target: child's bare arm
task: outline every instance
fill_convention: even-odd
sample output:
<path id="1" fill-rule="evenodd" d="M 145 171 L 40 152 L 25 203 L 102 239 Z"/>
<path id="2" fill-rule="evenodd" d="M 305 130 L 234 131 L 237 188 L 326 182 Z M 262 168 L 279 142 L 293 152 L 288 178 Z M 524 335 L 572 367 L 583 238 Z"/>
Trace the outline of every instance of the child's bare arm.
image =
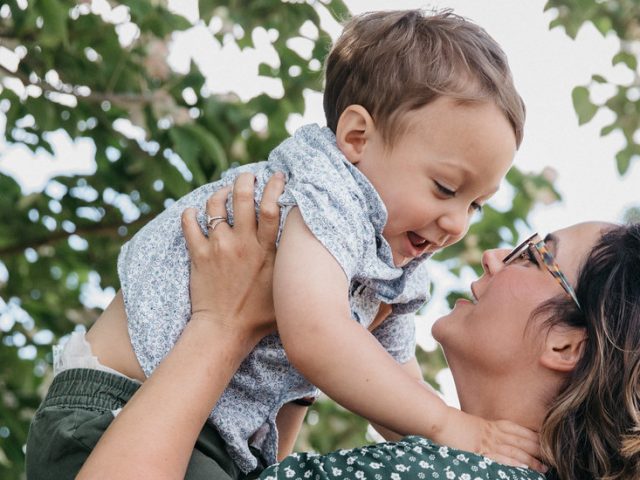
<path id="1" fill-rule="evenodd" d="M 420 367 L 417 361 L 416 357 L 412 357 L 409 361 L 399 366 L 417 382 L 425 386 Z M 399 441 L 404 436 L 383 426 L 372 422 L 373 427 L 386 441 Z M 435 391 L 433 391 L 433 395 L 437 395 Z"/>
<path id="2" fill-rule="evenodd" d="M 282 406 L 276 417 L 276 423 L 278 431 L 278 448 L 277 457 L 278 461 L 282 461 L 287 456 L 293 452 L 294 445 L 303 423 L 308 407 L 300 405 L 291 402 Z"/>
<path id="3" fill-rule="evenodd" d="M 323 247 L 306 226 L 299 211 L 295 208 L 289 214 L 277 253 L 274 274 L 274 302 L 279 332 L 289 360 L 302 374 L 340 404 L 375 423 L 402 435 L 419 434 L 444 444 L 470 451 L 501 454 L 501 459 L 508 457 L 511 463 L 541 466 L 528 452 L 538 453 L 526 429 L 511 431 L 504 435 L 490 422 L 466 414 L 450 407 L 410 375 L 388 354 L 367 329 L 351 319 L 348 298 L 348 281 L 342 269 L 330 253 Z M 506 441 L 513 449 L 497 449 Z"/>

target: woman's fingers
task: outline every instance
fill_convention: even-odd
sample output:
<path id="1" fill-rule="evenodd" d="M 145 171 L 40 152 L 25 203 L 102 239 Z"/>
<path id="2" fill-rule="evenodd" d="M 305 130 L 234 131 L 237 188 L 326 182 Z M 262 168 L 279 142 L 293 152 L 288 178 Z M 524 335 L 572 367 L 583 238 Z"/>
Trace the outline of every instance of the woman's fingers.
<path id="1" fill-rule="evenodd" d="M 230 226 L 227 222 L 226 202 L 230 187 L 223 187 L 208 198 L 206 206 L 208 235 L 210 236 L 214 231 L 229 230 Z"/>
<path id="2" fill-rule="evenodd" d="M 539 460 L 541 456 L 540 441 L 538 433 L 509 421 L 496 421 L 495 423 L 501 433 L 502 437 L 496 452 L 490 457 L 503 463 L 515 466 L 524 466 L 544 473 L 547 469 L 545 465 Z"/>
<path id="3" fill-rule="evenodd" d="M 503 435 L 508 435 L 508 438 L 503 442 L 506 444 L 510 444 L 518 449 L 526 451 L 530 455 L 538 458 L 541 456 L 540 441 L 539 434 L 527 428 L 512 422 L 506 421 L 497 421 L 496 423 Z"/>
<path id="4" fill-rule="evenodd" d="M 192 258 L 200 253 L 206 246 L 206 238 L 203 236 L 201 228 L 197 220 L 197 210 L 194 208 L 188 208 L 183 211 L 181 218 L 183 231 L 188 249 Z"/>
<path id="5" fill-rule="evenodd" d="M 536 459 L 532 459 L 529 461 L 522 461 L 522 459 L 517 459 L 510 456 L 495 454 L 490 457 L 492 460 L 505 465 L 509 465 L 514 467 L 527 468 L 537 471 L 541 473 L 545 473 L 548 469 L 541 463 Z"/>
<path id="6" fill-rule="evenodd" d="M 504 464 L 520 467 L 526 467 L 543 473 L 547 472 L 547 468 L 541 461 L 527 453 L 527 452 L 511 446 L 504 446 L 495 453 L 490 455 L 490 458 Z"/>
<path id="7" fill-rule="evenodd" d="M 234 227 L 239 233 L 255 234 L 256 228 L 256 221 L 254 195 L 255 185 L 255 178 L 252 173 L 247 172 L 239 174 L 234 183 L 233 190 Z"/>
<path id="8" fill-rule="evenodd" d="M 280 219 L 280 209 L 277 202 L 284 189 L 285 182 L 284 175 L 280 172 L 276 172 L 269 180 L 264 189 L 262 199 L 260 206 L 260 217 L 257 234 L 259 243 L 266 249 L 275 251 L 275 243 L 279 227 Z"/>

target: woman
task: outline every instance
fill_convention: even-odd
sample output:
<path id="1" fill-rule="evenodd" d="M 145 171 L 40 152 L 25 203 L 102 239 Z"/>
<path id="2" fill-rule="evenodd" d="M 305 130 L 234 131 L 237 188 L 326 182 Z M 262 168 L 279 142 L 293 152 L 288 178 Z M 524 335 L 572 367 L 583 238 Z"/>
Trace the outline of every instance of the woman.
<path id="1" fill-rule="evenodd" d="M 578 479 L 597 478 L 627 479 L 639 477 L 638 376 L 640 372 L 640 226 L 617 227 L 592 223 L 565 228 L 543 241 L 532 239 L 509 255 L 503 249 L 486 252 L 483 258 L 485 275 L 471 286 L 475 302 L 459 301 L 453 311 L 434 325 L 433 334 L 446 351 L 464 411 L 492 419 L 507 419 L 541 432 L 544 460 L 552 467 L 548 478 Z M 192 297 L 194 316 L 174 351 L 118 415 L 85 464 L 78 478 L 182 478 L 190 465 L 192 446 L 208 413 L 241 360 L 263 334 L 273 328 L 269 293 L 252 285 L 269 285 L 273 252 L 272 239 L 277 216 L 274 209 L 264 214 L 257 238 L 252 221 L 232 229 L 222 223 L 206 241 L 190 213 L 186 213 L 184 226 L 192 258 Z M 386 444 L 318 457 L 307 455 L 292 456 L 262 473 L 263 478 L 431 478 L 425 475 L 435 472 L 439 478 L 458 478 L 457 469 L 468 467 L 473 474 L 459 473 L 461 478 L 542 478 L 532 471 L 496 465 L 475 454 L 444 449 L 422 439 L 409 438 L 397 444 Z M 213 297 L 205 288 L 209 280 L 222 274 L 239 282 Z M 248 251 L 254 251 L 254 262 L 234 262 Z M 333 469 L 342 458 L 344 468 Z M 190 376 L 180 375 L 189 367 Z"/>

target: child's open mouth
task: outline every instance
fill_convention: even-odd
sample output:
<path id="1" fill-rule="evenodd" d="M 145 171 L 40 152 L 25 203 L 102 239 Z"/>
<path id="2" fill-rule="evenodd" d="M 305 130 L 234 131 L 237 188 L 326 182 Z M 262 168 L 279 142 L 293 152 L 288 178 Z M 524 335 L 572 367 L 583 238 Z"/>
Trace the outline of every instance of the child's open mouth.
<path id="1" fill-rule="evenodd" d="M 428 240 L 421 236 L 415 233 L 410 231 L 411 232 L 407 232 L 407 236 L 412 247 L 414 251 L 412 252 L 414 257 L 419 256 L 426 252 L 428 248 L 432 245 Z"/>

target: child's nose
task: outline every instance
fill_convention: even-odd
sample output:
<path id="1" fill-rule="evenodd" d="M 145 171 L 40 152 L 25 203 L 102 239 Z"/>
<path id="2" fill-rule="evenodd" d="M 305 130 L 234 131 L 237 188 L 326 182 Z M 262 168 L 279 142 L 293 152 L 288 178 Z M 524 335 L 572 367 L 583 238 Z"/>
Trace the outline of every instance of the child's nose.
<path id="1" fill-rule="evenodd" d="M 469 220 L 468 212 L 466 211 L 454 211 L 442 216 L 439 221 L 440 227 L 447 234 L 449 238 L 455 238 L 456 240 L 462 237 L 466 232 L 468 228 Z"/>
<path id="2" fill-rule="evenodd" d="M 482 264 L 484 272 L 488 274 L 494 274 L 501 270 L 504 266 L 503 260 L 508 253 L 508 249 L 491 249 L 485 251 L 482 256 Z"/>

